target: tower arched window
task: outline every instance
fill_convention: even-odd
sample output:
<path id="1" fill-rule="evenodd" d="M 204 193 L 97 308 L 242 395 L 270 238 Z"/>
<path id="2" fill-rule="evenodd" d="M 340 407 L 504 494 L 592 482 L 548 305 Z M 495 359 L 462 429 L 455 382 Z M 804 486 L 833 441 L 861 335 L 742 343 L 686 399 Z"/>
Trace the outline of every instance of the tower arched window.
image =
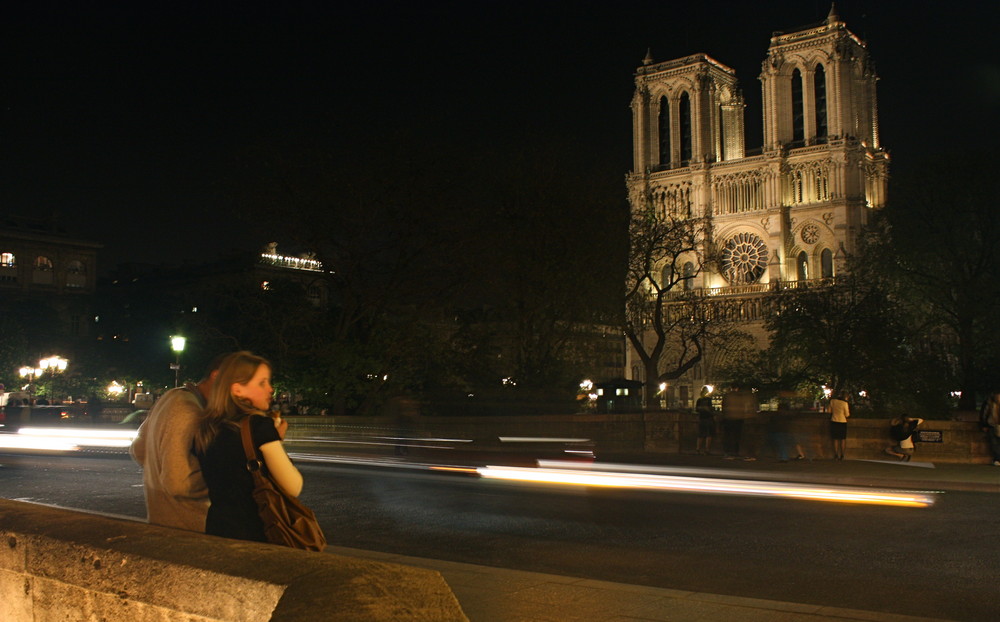
<path id="1" fill-rule="evenodd" d="M 823 278 L 832 278 L 834 274 L 833 253 L 828 249 L 824 249 L 821 254 L 821 270 Z"/>
<path id="2" fill-rule="evenodd" d="M 685 92 L 681 96 L 679 102 L 680 138 L 680 142 L 681 160 L 685 163 L 689 163 L 692 158 L 693 153 L 692 144 L 692 114 L 689 94 Z"/>
<path id="3" fill-rule="evenodd" d="M 86 274 L 87 270 L 85 264 L 78 260 L 71 260 L 67 265 L 67 272 L 74 274 Z"/>
<path id="4" fill-rule="evenodd" d="M 725 112 L 724 106 L 720 105 L 717 111 L 719 125 L 718 130 L 718 144 L 716 156 L 716 161 L 724 161 L 726 158 L 726 140 L 727 134 Z"/>
<path id="5" fill-rule="evenodd" d="M 48 257 L 42 256 L 37 256 L 34 261 L 32 279 L 35 284 L 46 285 L 50 285 L 54 283 L 53 263 Z"/>
<path id="6" fill-rule="evenodd" d="M 663 288 L 667 288 L 671 286 L 673 282 L 674 278 L 674 270 L 672 265 L 668 264 L 662 269 L 660 287 Z"/>
<path id="7" fill-rule="evenodd" d="M 695 270 L 693 262 L 686 262 L 683 267 L 684 287 L 684 291 L 690 291 L 694 289 L 694 280 Z"/>
<path id="8" fill-rule="evenodd" d="M 809 280 L 809 275 L 808 256 L 806 252 L 802 250 L 799 254 L 796 261 L 797 267 L 797 278 L 801 281 Z"/>
<path id="9" fill-rule="evenodd" d="M 792 119 L 792 141 L 796 143 L 802 143 L 804 140 L 804 111 L 803 88 L 803 81 L 801 72 L 797 68 L 792 72 L 791 79 Z"/>
<path id="10" fill-rule="evenodd" d="M 824 67 L 821 64 L 816 66 L 814 77 L 815 122 L 816 135 L 817 142 L 825 143 L 828 135 L 826 80 Z"/>
<path id="11" fill-rule="evenodd" d="M 82 288 L 87 286 L 87 268 L 85 264 L 78 260 L 73 260 L 68 262 L 67 267 L 66 286 L 72 288 Z"/>
<path id="12" fill-rule="evenodd" d="M 658 117 L 659 161 L 661 166 L 669 167 L 671 160 L 671 145 L 669 103 L 667 97 L 660 97 L 660 105 Z"/>

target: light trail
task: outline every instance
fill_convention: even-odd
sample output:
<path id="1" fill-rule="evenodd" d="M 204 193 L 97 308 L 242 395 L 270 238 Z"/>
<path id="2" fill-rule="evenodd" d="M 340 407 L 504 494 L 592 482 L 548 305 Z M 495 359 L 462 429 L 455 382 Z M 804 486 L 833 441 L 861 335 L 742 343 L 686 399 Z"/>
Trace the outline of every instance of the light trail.
<path id="1" fill-rule="evenodd" d="M 863 504 L 888 505 L 903 507 L 928 507 L 934 503 L 934 497 L 932 493 L 883 490 L 869 490 L 858 488 L 747 480 L 742 480 L 640 473 L 617 473 L 587 469 L 506 467 L 502 466 L 479 467 L 477 471 L 483 478 L 522 482 L 672 491 L 753 496 L 768 496 L 807 500 Z"/>
<path id="2" fill-rule="evenodd" d="M 26 427 L 18 430 L 17 434 L 0 434 L 0 448 L 9 449 L 49 451 L 79 451 L 85 447 L 128 448 L 138 431 L 132 429 L 122 430 L 82 428 L 40 428 Z"/>

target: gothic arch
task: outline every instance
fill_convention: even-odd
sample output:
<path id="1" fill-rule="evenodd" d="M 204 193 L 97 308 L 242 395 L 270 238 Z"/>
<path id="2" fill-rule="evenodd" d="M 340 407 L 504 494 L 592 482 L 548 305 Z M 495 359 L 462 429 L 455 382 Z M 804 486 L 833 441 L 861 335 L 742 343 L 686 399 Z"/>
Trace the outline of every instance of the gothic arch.
<path id="1" fill-rule="evenodd" d="M 829 248 L 821 248 L 818 253 L 820 266 L 819 278 L 832 278 L 836 276 L 836 264 L 833 251 Z"/>

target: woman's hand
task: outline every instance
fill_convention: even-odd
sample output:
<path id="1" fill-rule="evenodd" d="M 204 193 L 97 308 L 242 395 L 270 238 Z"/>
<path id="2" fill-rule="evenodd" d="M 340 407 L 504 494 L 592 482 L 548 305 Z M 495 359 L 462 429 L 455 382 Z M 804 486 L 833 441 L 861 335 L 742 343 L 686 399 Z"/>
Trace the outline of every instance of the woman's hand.
<path id="1" fill-rule="evenodd" d="M 273 418 L 275 427 L 281 439 L 284 440 L 287 430 L 288 426 L 288 422 L 283 417 L 277 416 Z"/>

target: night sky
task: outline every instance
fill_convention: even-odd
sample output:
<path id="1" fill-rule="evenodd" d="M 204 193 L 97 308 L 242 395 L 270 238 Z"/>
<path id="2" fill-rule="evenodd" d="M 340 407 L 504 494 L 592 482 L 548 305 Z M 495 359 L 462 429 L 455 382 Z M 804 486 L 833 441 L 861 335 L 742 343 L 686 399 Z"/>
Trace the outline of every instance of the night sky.
<path id="1" fill-rule="evenodd" d="M 746 97 L 747 148 L 761 146 L 759 71 L 772 33 L 822 21 L 831 3 L 813 0 L 757 2 L 524 2 L 516 1 L 319 3 L 247 1 L 229 3 L 114 3 L 44 2 L 6 9 L 2 17 L 2 134 L 0 138 L 0 210 L 21 216 L 56 217 L 70 231 L 104 244 L 103 269 L 125 261 L 164 263 L 206 259 L 232 248 L 256 249 L 265 243 L 239 213 L 240 190 L 253 172 L 246 162 L 308 142 L 344 149 L 397 127 L 435 136 L 461 152 L 486 153 L 499 141 L 525 145 L 550 143 L 599 161 L 610 179 L 621 180 L 631 167 L 631 75 L 650 47 L 657 62 L 701 51 L 736 69 Z M 975 2 L 844 0 L 836 8 L 851 30 L 867 41 L 878 70 L 881 137 L 897 171 L 940 146 L 970 146 L 997 138 L 996 119 L 1000 104 L 1000 69 L 994 33 L 1000 9 Z M 371 161 L 391 175 L 391 163 Z"/>

